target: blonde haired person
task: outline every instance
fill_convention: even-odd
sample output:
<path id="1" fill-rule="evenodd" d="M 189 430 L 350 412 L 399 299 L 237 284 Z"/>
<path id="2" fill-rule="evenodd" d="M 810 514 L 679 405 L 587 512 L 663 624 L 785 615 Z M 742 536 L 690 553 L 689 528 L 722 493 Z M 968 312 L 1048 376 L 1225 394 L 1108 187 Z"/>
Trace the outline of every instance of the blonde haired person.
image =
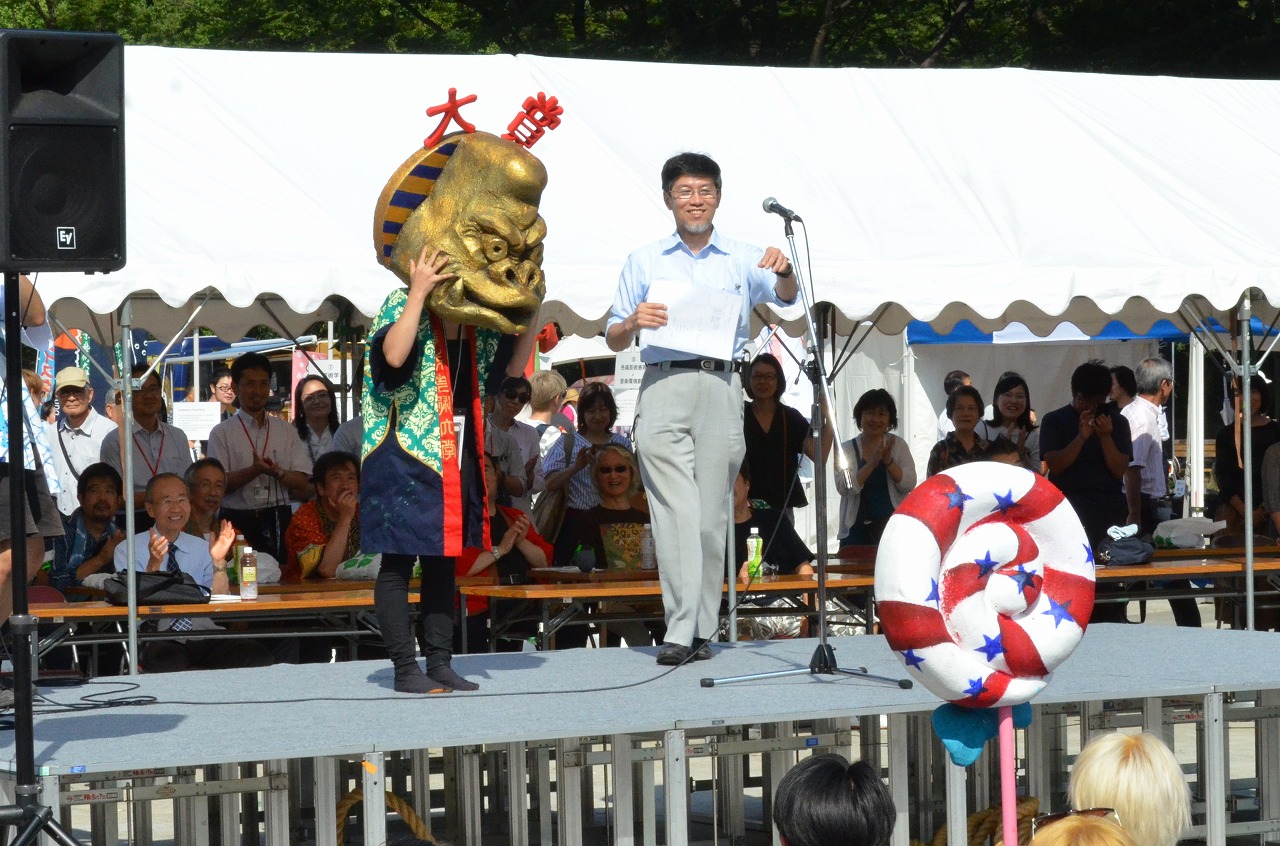
<path id="1" fill-rule="evenodd" d="M 1190 824 L 1190 792 L 1181 767 L 1168 747 L 1157 737 L 1149 733 L 1129 734 L 1117 732 L 1098 737 L 1088 743 L 1077 758 L 1070 777 L 1069 796 L 1073 808 L 1106 807 L 1114 808 L 1118 818 L 1137 846 L 1173 846 Z"/>
<path id="2" fill-rule="evenodd" d="M 1094 816 L 1082 814 L 1073 814 L 1056 820 L 1038 829 L 1032 839 L 1032 846 L 1139 846 L 1139 843 L 1122 824 L 1108 816 Z"/>

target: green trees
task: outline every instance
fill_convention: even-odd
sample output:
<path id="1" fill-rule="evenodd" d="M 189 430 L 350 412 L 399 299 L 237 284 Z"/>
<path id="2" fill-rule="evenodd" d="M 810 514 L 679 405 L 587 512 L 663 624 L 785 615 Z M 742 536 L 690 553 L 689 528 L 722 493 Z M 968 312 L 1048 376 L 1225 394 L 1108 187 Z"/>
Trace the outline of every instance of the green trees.
<path id="1" fill-rule="evenodd" d="M 1274 77 L 1280 67 L 1275 0 L 167 0 L 165 0 L 0 0 L 0 27 L 117 30 L 129 43 L 238 49 L 459 53 L 502 52 L 653 61 L 790 66 L 940 67 L 1018 66 L 1051 69 L 1214 76 Z"/>

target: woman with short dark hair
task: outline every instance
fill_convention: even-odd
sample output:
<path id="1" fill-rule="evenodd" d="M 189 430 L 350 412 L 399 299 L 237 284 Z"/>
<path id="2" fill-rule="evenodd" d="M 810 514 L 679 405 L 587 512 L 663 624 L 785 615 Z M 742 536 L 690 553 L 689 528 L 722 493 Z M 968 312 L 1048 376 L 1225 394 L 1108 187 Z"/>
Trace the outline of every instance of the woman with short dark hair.
<path id="1" fill-rule="evenodd" d="M 850 764 L 839 754 L 823 754 L 808 758 L 787 772 L 779 783 L 773 805 L 773 820 L 784 846 L 884 846 L 889 842 L 896 820 L 896 809 L 888 788 L 873 768 L 861 760 Z"/>
<path id="2" fill-rule="evenodd" d="M 848 456 L 848 465 L 854 469 L 852 480 L 847 480 L 842 472 L 835 475 L 836 487 L 841 496 L 840 519 L 841 545 L 877 545 L 890 515 L 916 485 L 916 473 L 914 461 L 904 440 L 890 433 L 898 424 L 896 405 L 891 395 L 884 389 L 874 389 L 864 393 L 854 406 L 854 420 L 861 433 L 841 446 Z"/>

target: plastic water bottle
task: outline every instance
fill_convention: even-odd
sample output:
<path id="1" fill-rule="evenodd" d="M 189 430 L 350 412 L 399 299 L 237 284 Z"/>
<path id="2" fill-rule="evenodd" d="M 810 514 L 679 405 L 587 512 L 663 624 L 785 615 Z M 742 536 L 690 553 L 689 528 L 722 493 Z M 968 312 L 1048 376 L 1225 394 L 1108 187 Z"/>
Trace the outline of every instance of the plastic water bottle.
<path id="1" fill-rule="evenodd" d="M 763 541 L 757 528 L 752 527 L 747 542 L 748 575 L 753 580 L 759 578 L 761 574 L 762 562 Z"/>
<path id="2" fill-rule="evenodd" d="M 654 538 L 650 524 L 644 524 L 641 533 L 640 545 L 641 561 L 641 568 L 644 570 L 656 570 L 658 566 L 657 562 Z"/>
<path id="3" fill-rule="evenodd" d="M 237 534 L 232 551 L 232 559 L 228 566 L 228 576 L 229 584 L 234 585 L 239 584 L 239 573 L 241 565 L 241 561 L 246 545 L 246 541 L 243 534 Z"/>
<path id="4" fill-rule="evenodd" d="M 240 566 L 240 588 L 239 593 L 241 600 L 256 600 L 258 596 L 258 587 L 256 567 L 256 555 L 251 547 L 245 546 L 242 551 Z"/>

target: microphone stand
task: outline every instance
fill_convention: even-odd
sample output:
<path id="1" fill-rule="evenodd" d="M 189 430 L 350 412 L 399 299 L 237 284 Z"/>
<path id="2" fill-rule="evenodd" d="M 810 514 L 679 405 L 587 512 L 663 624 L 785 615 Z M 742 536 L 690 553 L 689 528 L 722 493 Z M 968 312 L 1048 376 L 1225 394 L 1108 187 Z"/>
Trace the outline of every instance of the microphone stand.
<path id="1" fill-rule="evenodd" d="M 40 785 L 36 777 L 33 718 L 33 644 L 38 621 L 28 613 L 27 585 L 27 565 L 24 469 L 26 448 L 25 429 L 26 417 L 22 394 L 21 337 L 23 312 L 18 271 L 6 271 L 4 277 L 5 373 L 10 505 L 8 517 L 11 528 L 11 565 L 12 615 L 9 620 L 14 639 L 12 656 L 14 691 L 14 733 L 16 778 L 15 805 L 0 807 L 0 841 L 15 846 L 31 844 L 41 832 L 62 846 L 78 846 L 78 842 L 53 818 L 51 807 L 39 803 Z M 10 843 L 8 836 L 10 827 L 19 827 L 19 833 Z"/>
<path id="2" fill-rule="evenodd" d="M 824 463 L 815 462 L 814 487 L 814 504 L 818 538 L 816 558 L 819 643 L 807 668 L 802 668 L 719 678 L 702 678 L 700 684 L 705 688 L 748 681 L 804 675 L 834 675 L 855 677 L 908 689 L 913 686 L 912 680 L 870 674 L 865 667 L 845 668 L 839 666 L 827 637 L 826 583 L 828 560 L 827 539 L 827 483 Z M 783 215 L 785 222 L 785 236 L 790 248 L 792 272 L 795 276 L 804 311 L 809 340 L 807 373 L 813 388 L 810 422 L 813 441 L 821 455 L 823 424 L 822 404 L 832 411 L 834 406 L 822 355 L 822 340 L 814 320 L 814 309 L 801 273 L 791 216 Z M 830 415 L 838 472 L 842 473 L 847 482 L 851 480 L 854 472 L 843 449 L 837 422 L 833 411 Z M 737 577 L 731 568 L 730 579 Z"/>

